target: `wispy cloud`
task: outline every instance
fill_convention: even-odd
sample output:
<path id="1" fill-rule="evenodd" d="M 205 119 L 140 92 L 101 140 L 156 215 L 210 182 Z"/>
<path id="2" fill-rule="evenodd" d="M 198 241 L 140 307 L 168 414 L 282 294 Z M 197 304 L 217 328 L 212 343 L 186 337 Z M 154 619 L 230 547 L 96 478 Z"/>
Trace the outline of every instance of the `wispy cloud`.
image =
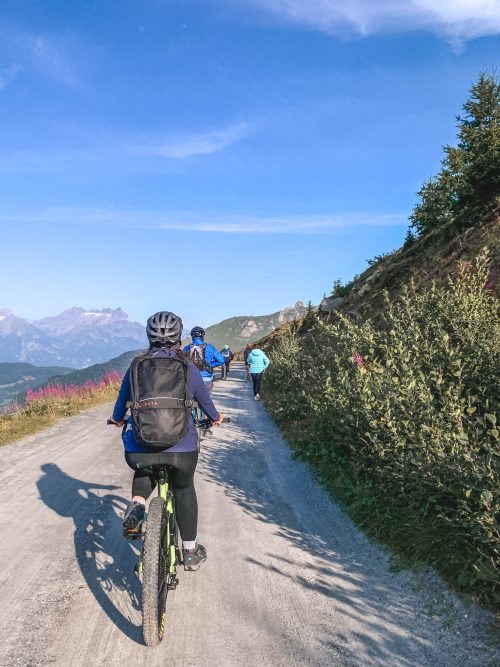
<path id="1" fill-rule="evenodd" d="M 4 69 L 0 69 L 0 91 L 3 91 L 7 86 L 13 82 L 22 69 L 22 65 L 18 63 L 14 63 Z"/>
<path id="2" fill-rule="evenodd" d="M 141 153 L 157 155 L 168 158 L 177 159 L 182 159 L 197 155 L 204 155 L 219 152 L 234 143 L 244 138 L 248 131 L 248 126 L 245 122 L 235 125 L 231 125 L 227 127 L 200 133 L 181 135 L 177 135 L 157 143 L 146 144 L 133 147 L 136 151 Z"/>
<path id="3" fill-rule="evenodd" d="M 349 212 L 328 214 L 263 216 L 240 214 L 221 214 L 210 212 L 139 210 L 108 208 L 87 208 L 71 207 L 69 208 L 52 208 L 37 212 L 10 215 L 6 213 L 0 214 L 0 223 L 17 224 L 28 223 L 78 225 L 104 225 L 113 227 L 163 230 L 206 233 L 248 234 L 252 233 L 269 234 L 327 233 L 340 228 L 407 225 L 408 213 Z"/>
<path id="4" fill-rule="evenodd" d="M 150 159 L 155 156 L 171 160 L 182 160 L 192 156 L 213 154 L 221 151 L 241 140 L 249 133 L 249 123 L 238 123 L 207 131 L 171 135 L 160 130 L 139 138 L 131 132 L 124 136 L 116 136 L 112 131 L 99 133 L 100 143 L 95 146 L 95 129 L 83 128 L 71 128 L 65 139 L 58 138 L 58 145 L 51 144 L 38 148 L 22 148 L 0 151 L 0 173 L 51 171 L 59 171 L 68 167 L 102 165 L 110 162 L 137 166 L 139 157 Z"/>
<path id="5" fill-rule="evenodd" d="M 60 45 L 51 37 L 47 35 L 35 34 L 27 34 L 25 37 L 39 65 L 55 78 L 67 84 L 71 84 L 75 83 L 76 79 L 75 73 L 67 55 L 65 55 Z"/>
<path id="6" fill-rule="evenodd" d="M 242 0 L 249 6 L 264 9 L 293 23 L 301 24 L 337 35 L 356 34 L 364 36 L 384 32 L 393 32 L 415 30 L 425 30 L 439 33 L 454 41 L 500 33 L 500 2 L 496 0 Z"/>
<path id="7" fill-rule="evenodd" d="M 3 45 L 10 54 L 11 58 L 16 60 L 16 68 L 22 67 L 27 70 L 37 70 L 47 76 L 69 85 L 76 83 L 77 79 L 75 67 L 71 53 L 75 46 L 74 39 L 68 35 L 55 35 L 47 33 L 29 31 L 11 22 L 4 20 L 0 20 L 0 39 Z"/>

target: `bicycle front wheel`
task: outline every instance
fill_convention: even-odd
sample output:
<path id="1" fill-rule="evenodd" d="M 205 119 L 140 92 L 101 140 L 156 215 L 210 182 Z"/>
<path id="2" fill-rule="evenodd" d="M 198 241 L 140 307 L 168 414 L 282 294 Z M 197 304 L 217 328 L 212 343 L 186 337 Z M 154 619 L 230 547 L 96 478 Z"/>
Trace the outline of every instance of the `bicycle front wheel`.
<path id="1" fill-rule="evenodd" d="M 164 635 L 166 601 L 168 591 L 169 559 L 169 552 L 167 522 L 167 516 L 164 499 L 155 496 L 149 506 L 143 554 L 142 595 L 143 638 L 147 646 L 155 646 L 160 642 Z"/>

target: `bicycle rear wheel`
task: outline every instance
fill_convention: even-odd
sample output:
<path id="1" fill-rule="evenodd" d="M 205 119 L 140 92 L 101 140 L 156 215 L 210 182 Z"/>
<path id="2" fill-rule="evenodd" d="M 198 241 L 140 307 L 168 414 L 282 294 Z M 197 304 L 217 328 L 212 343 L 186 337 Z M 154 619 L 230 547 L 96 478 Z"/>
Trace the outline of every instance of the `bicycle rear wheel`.
<path id="1" fill-rule="evenodd" d="M 167 597 L 170 562 L 169 545 L 169 533 L 167 525 L 169 523 L 164 500 L 159 497 L 154 497 L 149 506 L 143 554 L 142 591 L 142 603 L 143 637 L 147 646 L 155 646 L 160 642 L 164 635 L 166 601 Z"/>

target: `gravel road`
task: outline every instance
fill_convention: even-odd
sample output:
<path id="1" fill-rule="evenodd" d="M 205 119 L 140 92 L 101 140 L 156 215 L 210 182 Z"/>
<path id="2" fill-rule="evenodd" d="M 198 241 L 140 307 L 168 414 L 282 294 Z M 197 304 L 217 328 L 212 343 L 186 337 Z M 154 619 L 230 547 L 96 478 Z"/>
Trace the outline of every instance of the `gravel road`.
<path id="1" fill-rule="evenodd" d="M 200 513 L 200 537 L 208 551 L 208 560 L 197 573 L 180 571 L 180 587 L 168 598 L 166 638 L 158 648 L 148 649 L 142 643 L 139 581 L 133 572 L 137 549 L 121 537 L 121 516 L 130 492 L 131 471 L 125 465 L 118 431 L 104 425 L 111 406 L 101 406 L 62 421 L 50 429 L 3 448 L 0 493 L 4 529 L 0 550 L 1 605 L 0 614 L 1 667 L 46 665 L 77 666 L 160 665 L 226 667 L 311 665 L 318 666 L 500 666 L 488 628 L 493 616 L 453 596 L 433 572 L 391 572 L 389 555 L 366 539 L 327 496 L 305 465 L 291 459 L 290 450 L 261 404 L 254 401 L 241 364 L 236 364 L 227 381 L 216 383 L 215 402 L 233 420 L 203 444 L 197 478 Z"/>

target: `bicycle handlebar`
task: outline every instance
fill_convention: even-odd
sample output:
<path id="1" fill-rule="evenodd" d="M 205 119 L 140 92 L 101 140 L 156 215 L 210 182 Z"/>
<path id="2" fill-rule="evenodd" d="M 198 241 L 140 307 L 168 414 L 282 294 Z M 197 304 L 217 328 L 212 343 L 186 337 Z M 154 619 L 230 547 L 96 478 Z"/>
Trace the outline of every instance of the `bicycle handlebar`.
<path id="1" fill-rule="evenodd" d="M 194 420 L 196 424 L 210 426 L 214 425 L 214 421 L 209 418 L 210 417 L 206 417 L 202 419 L 196 419 Z M 223 420 L 220 425 L 228 423 L 232 422 L 230 421 L 232 420 L 228 417 L 224 417 Z"/>
<path id="2" fill-rule="evenodd" d="M 107 419 L 106 425 L 113 425 L 119 427 L 121 427 L 121 425 L 111 419 Z M 213 424 L 213 421 L 208 418 L 207 418 L 203 420 L 197 420 L 201 422 L 206 422 L 212 424 Z M 228 417 L 224 417 L 222 424 L 223 423 L 230 423 L 231 421 L 232 420 Z"/>

